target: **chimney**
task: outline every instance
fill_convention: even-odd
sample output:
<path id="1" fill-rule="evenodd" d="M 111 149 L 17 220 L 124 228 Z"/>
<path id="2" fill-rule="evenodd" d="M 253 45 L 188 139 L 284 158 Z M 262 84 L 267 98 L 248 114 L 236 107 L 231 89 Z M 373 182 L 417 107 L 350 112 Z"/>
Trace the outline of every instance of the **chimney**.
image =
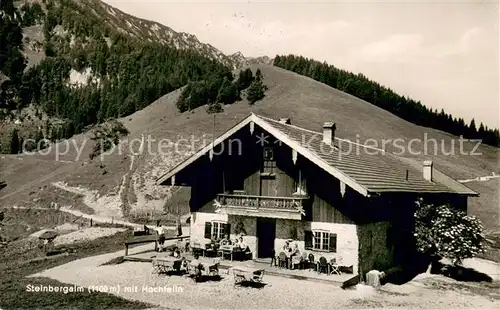
<path id="1" fill-rule="evenodd" d="M 335 137 L 335 133 L 336 127 L 335 123 L 331 122 L 325 122 L 323 125 L 323 140 L 322 138 L 323 143 L 330 145 L 332 145 Z"/>
<path id="2" fill-rule="evenodd" d="M 427 160 L 423 162 L 423 178 L 428 181 L 432 181 L 433 175 L 433 162 L 429 160 Z"/>
<path id="3" fill-rule="evenodd" d="M 279 121 L 280 123 L 287 124 L 291 124 L 291 122 L 290 118 L 280 118 Z"/>

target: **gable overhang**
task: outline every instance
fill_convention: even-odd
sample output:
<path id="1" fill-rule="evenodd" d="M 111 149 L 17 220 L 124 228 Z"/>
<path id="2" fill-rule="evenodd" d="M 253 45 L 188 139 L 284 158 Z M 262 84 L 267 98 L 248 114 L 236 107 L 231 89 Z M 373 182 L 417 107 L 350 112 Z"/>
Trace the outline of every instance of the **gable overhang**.
<path id="1" fill-rule="evenodd" d="M 221 135 L 211 143 L 208 144 L 191 156 L 184 161 L 180 163 L 164 175 L 157 179 L 156 184 L 159 185 L 167 185 L 167 183 L 176 184 L 171 180 L 177 174 L 186 168 L 193 163 L 198 159 L 204 155 L 210 152 L 217 146 L 250 123 L 254 115 L 253 113 L 247 117 Z"/>
<path id="2" fill-rule="evenodd" d="M 303 156 L 336 178 L 362 195 L 368 197 L 370 194 L 366 187 L 363 186 L 336 168 L 331 166 L 315 154 L 275 128 L 263 119 L 253 113 L 247 117 L 214 140 L 214 142 L 205 146 L 187 159 L 176 166 L 164 175 L 157 179 L 156 184 L 159 185 L 175 185 L 175 175 L 182 171 L 201 157 L 208 153 L 212 152 L 213 148 L 217 146 L 247 125 L 253 126 L 257 125 L 294 150 L 299 154 Z"/>

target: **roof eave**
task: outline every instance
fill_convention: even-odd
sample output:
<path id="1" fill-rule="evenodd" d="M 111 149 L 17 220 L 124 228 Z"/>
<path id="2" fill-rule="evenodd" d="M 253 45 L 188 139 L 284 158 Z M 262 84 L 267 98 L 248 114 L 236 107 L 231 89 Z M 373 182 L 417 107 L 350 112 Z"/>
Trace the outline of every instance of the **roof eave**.
<path id="1" fill-rule="evenodd" d="M 252 112 L 250 115 L 234 126 L 221 135 L 211 143 L 208 144 L 203 147 L 197 152 L 189 157 L 185 160 L 181 162 L 165 174 L 157 179 L 156 182 L 157 185 L 165 185 L 166 181 L 172 178 L 178 173 L 211 150 L 213 148 L 221 143 L 225 140 L 230 136 L 235 133 L 248 124 L 254 119 L 254 115 Z"/>

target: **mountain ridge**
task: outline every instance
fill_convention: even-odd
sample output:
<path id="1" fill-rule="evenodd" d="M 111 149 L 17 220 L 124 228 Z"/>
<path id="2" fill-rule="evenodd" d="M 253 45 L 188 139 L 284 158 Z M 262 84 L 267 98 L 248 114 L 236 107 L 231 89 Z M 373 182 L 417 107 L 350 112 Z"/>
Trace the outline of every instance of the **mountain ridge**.
<path id="1" fill-rule="evenodd" d="M 69 0 L 83 7 L 90 8 L 95 15 L 123 33 L 142 40 L 146 40 L 152 43 L 156 42 L 180 49 L 190 49 L 198 51 L 211 59 L 218 61 L 235 69 L 248 65 L 248 60 L 241 52 L 237 52 L 231 55 L 227 55 L 212 45 L 199 40 L 196 35 L 185 32 L 177 31 L 168 26 L 158 22 L 137 17 L 122 11 L 100 0 Z M 28 2 L 43 2 L 40 0 L 28 0 Z"/>

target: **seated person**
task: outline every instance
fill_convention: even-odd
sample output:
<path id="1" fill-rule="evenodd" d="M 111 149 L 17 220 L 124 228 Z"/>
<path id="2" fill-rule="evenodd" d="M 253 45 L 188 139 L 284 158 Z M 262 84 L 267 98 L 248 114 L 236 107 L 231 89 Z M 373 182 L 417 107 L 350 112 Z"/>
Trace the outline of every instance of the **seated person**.
<path id="1" fill-rule="evenodd" d="M 192 274 L 196 277 L 197 277 L 201 276 L 201 272 L 203 268 L 203 267 L 200 261 L 199 260 L 199 256 L 198 254 L 194 254 L 194 257 L 189 264 L 192 269 L 193 267 L 194 273 Z"/>
<path id="2" fill-rule="evenodd" d="M 245 252 L 249 250 L 249 249 L 248 245 L 244 241 L 243 236 L 240 236 L 239 240 L 238 245 L 242 252 Z"/>
<path id="3" fill-rule="evenodd" d="M 296 256 L 300 256 L 300 254 L 301 256 L 300 251 L 298 247 L 298 244 L 296 243 L 294 243 L 293 248 L 292 247 L 290 255 L 291 257 Z"/>
<path id="4" fill-rule="evenodd" d="M 292 252 L 292 248 L 290 246 L 289 241 L 285 241 L 285 243 L 282 249 L 283 253 L 286 255 L 285 264 L 287 268 L 289 267 L 291 259 L 290 256 Z"/>
<path id="5" fill-rule="evenodd" d="M 178 258 L 180 258 L 180 249 L 177 247 L 175 247 L 173 253 L 173 257 Z"/>
<path id="6" fill-rule="evenodd" d="M 299 264 L 301 259 L 301 254 L 299 249 L 298 248 L 298 244 L 296 243 L 294 243 L 293 247 L 290 253 L 290 267 L 292 270 L 294 266 L 292 265 L 296 264 Z"/>
<path id="7" fill-rule="evenodd" d="M 225 246 L 233 244 L 232 243 L 230 239 L 229 240 L 229 235 L 227 234 L 221 239 L 220 244 L 221 246 Z"/>
<path id="8" fill-rule="evenodd" d="M 286 257 L 290 257 L 290 256 L 292 252 L 292 248 L 290 246 L 288 241 L 285 241 L 285 245 L 283 247 L 283 252 L 288 256 Z"/>

